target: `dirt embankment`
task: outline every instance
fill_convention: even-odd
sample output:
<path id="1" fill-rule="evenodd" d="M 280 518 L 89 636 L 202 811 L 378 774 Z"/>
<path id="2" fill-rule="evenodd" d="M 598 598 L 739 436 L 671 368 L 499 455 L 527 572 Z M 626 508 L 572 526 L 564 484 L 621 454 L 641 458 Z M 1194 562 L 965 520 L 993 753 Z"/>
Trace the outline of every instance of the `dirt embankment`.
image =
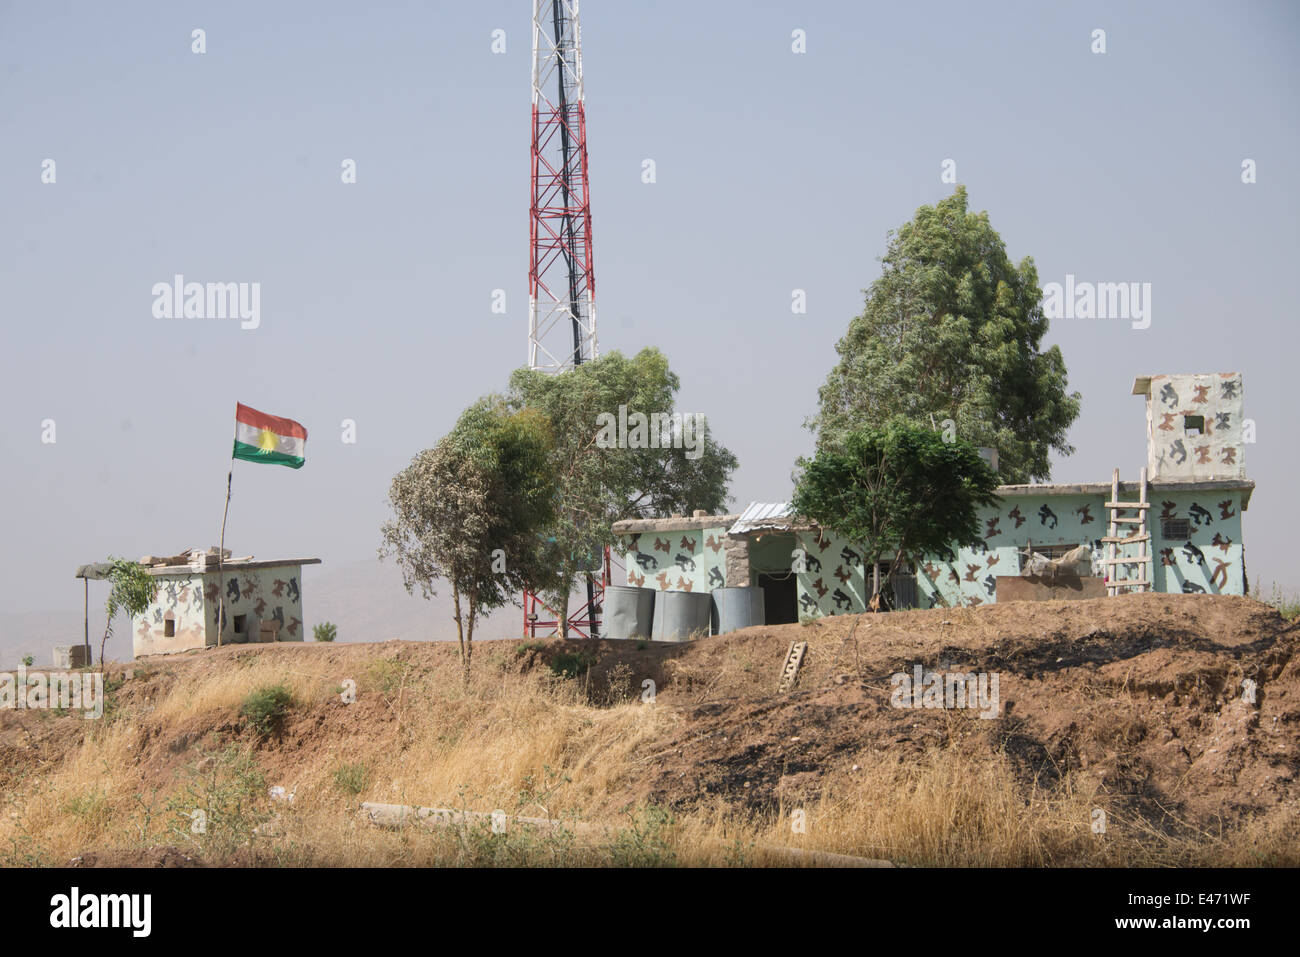
<path id="1" fill-rule="evenodd" d="M 1150 822 L 1178 820 L 1197 826 L 1216 826 L 1282 808 L 1300 816 L 1300 623 L 1283 621 L 1271 608 L 1242 597 L 1137 595 L 1077 602 L 1033 603 L 822 620 L 818 625 L 755 629 L 729 640 L 698 644 L 665 663 L 672 699 L 687 719 L 662 742 L 639 783 L 648 797 L 685 803 L 718 792 L 758 806 L 809 796 L 827 776 L 850 773 L 866 754 L 883 752 L 903 763 L 936 746 L 958 744 L 988 754 L 1003 751 L 1011 757 L 1022 781 L 1050 785 L 1072 771 L 1078 784 L 1090 779 Z M 913 672 L 918 663 L 924 670 L 997 675 L 1001 713 L 991 720 L 966 712 L 892 707 L 891 675 Z M 807 640 L 810 648 L 793 694 L 773 695 L 781 660 L 791 640 Z"/>
<path id="2" fill-rule="evenodd" d="M 543 765 L 572 779 L 548 798 L 593 820 L 612 819 L 627 806 L 653 804 L 686 816 L 709 807 L 769 818 L 888 768 L 919 764 L 938 749 L 960 753 L 974 764 L 1004 761 L 1027 798 L 1060 790 L 1104 796 L 1107 806 L 1154 833 L 1221 834 L 1257 821 L 1300 821 L 1300 625 L 1249 599 L 1223 596 L 1133 595 L 1077 602 L 1021 603 L 823 619 L 815 624 L 762 627 L 686 644 L 505 640 L 476 643 L 474 684 L 463 689 L 454 645 L 409 643 L 243 646 L 137 662 L 115 671 L 109 719 L 131 729 L 113 785 L 140 793 L 172 787 L 195 756 L 234 744 L 251 749 L 267 779 L 325 794 L 340 761 L 352 758 L 374 770 L 357 799 L 451 804 L 456 777 L 470 778 L 488 803 L 533 784 Z M 93 743 L 96 722 L 31 712 L 0 712 L 0 782 L 8 792 L 45 778 L 53 789 L 76 787 L 68 769 Z M 997 711 L 991 718 L 969 709 L 900 708 L 890 702 L 894 676 L 917 668 L 997 678 Z M 238 714 L 238 677 L 271 670 L 320 693 L 299 694 L 275 737 L 258 740 Z M 84 862 L 121 861 L 106 823 L 76 846 Z M 781 665 L 792 640 L 809 643 L 797 685 L 789 694 L 776 692 Z M 188 864 L 194 851 L 136 851 L 142 863 Z M 345 705 L 337 692 L 351 679 L 358 687 L 354 702 Z M 878 844 L 866 835 L 854 848 L 825 844 L 832 850 L 872 850 Z"/>

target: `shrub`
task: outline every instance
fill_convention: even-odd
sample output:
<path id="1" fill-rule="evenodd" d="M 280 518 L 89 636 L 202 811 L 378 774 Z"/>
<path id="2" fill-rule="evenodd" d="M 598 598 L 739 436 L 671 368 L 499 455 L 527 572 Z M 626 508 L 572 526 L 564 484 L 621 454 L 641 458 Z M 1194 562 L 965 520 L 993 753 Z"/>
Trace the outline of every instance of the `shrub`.
<path id="1" fill-rule="evenodd" d="M 31 667 L 34 663 L 34 655 L 28 654 L 23 656 L 21 660 L 23 665 L 27 667 Z"/>
<path id="2" fill-rule="evenodd" d="M 401 689 L 412 667 L 396 659 L 380 659 L 368 662 L 365 669 L 366 684 L 367 690 L 377 690 L 386 695 L 394 694 Z"/>
<path id="3" fill-rule="evenodd" d="M 621 662 L 609 670 L 606 676 L 605 704 L 618 705 L 630 700 L 633 696 L 633 670 L 627 663 Z"/>
<path id="4" fill-rule="evenodd" d="M 585 651 L 577 651 L 575 652 L 562 652 L 556 655 L 549 663 L 551 671 L 560 678 L 572 678 L 587 671 L 596 659 L 594 655 Z"/>
<path id="5" fill-rule="evenodd" d="M 675 822 L 671 812 L 655 805 L 647 804 L 635 810 L 625 809 L 624 814 L 628 819 L 628 826 L 619 830 L 607 844 L 606 850 L 613 865 L 619 867 L 669 867 L 677 865 L 676 855 L 671 838 Z"/>
<path id="6" fill-rule="evenodd" d="M 331 642 L 335 641 L 337 633 L 337 627 L 332 623 L 328 622 L 324 622 L 314 626 L 313 631 L 313 635 L 316 642 Z"/>
<path id="7" fill-rule="evenodd" d="M 282 684 L 258 687 L 249 694 L 242 703 L 239 715 L 255 729 L 260 736 L 266 737 L 278 730 L 292 702 L 292 695 L 288 688 Z"/>
<path id="8" fill-rule="evenodd" d="M 334 777 L 335 786 L 348 795 L 357 795 L 361 793 L 369 786 L 370 771 L 363 763 L 350 763 L 342 765 L 335 770 Z"/>
<path id="9" fill-rule="evenodd" d="M 1284 619 L 1293 620 L 1300 616 L 1300 595 L 1292 595 L 1288 597 L 1275 583 L 1273 587 L 1272 596 L 1268 603 L 1278 610 Z"/>
<path id="10" fill-rule="evenodd" d="M 186 781 L 168 801 L 172 834 L 182 842 L 196 844 L 205 855 L 220 861 L 244 847 L 251 848 L 255 839 L 273 816 L 266 802 L 266 780 L 251 754 L 231 748 L 214 755 L 201 755 L 186 768 Z"/>

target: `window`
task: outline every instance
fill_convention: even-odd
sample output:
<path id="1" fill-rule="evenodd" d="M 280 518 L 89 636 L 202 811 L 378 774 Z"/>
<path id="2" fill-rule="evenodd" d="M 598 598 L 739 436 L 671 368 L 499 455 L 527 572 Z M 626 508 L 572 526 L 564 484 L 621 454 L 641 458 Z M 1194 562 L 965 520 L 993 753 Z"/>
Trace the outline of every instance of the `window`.
<path id="1" fill-rule="evenodd" d="M 1161 537 L 1166 540 L 1185 540 L 1190 538 L 1190 520 L 1185 518 L 1174 518 L 1172 519 L 1163 519 L 1161 523 Z"/>
<path id="2" fill-rule="evenodd" d="M 1205 432 L 1204 415 L 1184 415 L 1184 431 L 1190 435 L 1200 435 Z"/>
<path id="3" fill-rule="evenodd" d="M 234 629 L 235 633 L 240 634 L 244 633 L 246 629 L 246 615 L 234 615 Z"/>
<path id="4" fill-rule="evenodd" d="M 167 618 L 164 622 L 164 637 L 175 637 L 175 618 Z"/>
<path id="5" fill-rule="evenodd" d="M 1032 551 L 1051 560 L 1055 560 L 1062 557 L 1067 553 L 1077 548 L 1078 544 L 1065 544 L 1061 545 L 1036 545 L 1032 546 Z"/>

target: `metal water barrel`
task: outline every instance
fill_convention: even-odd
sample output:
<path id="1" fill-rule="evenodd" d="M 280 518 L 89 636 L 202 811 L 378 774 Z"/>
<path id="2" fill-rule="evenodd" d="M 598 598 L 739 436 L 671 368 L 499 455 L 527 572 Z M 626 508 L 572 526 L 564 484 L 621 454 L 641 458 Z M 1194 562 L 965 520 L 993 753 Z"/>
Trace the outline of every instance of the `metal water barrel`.
<path id="1" fill-rule="evenodd" d="M 754 587 L 725 587 L 714 590 L 711 594 L 713 607 L 712 622 L 713 634 L 723 634 L 746 627 L 765 624 L 764 593 L 762 588 Z"/>
<path id="2" fill-rule="evenodd" d="M 658 641 L 677 642 L 689 640 L 693 635 L 709 633 L 712 602 L 708 592 L 663 591 L 656 596 L 654 607 L 653 639 Z"/>
<path id="3" fill-rule="evenodd" d="M 645 639 L 651 637 L 656 590 L 650 588 L 606 585 L 603 608 L 603 636 L 611 639 Z"/>

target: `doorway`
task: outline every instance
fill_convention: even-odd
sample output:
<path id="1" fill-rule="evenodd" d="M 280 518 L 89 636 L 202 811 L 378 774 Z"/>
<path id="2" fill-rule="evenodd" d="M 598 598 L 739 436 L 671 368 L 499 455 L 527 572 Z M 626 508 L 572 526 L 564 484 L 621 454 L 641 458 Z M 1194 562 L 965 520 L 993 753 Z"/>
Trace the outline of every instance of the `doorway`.
<path id="1" fill-rule="evenodd" d="M 790 573 L 775 575 L 758 573 L 758 586 L 763 590 L 764 600 L 765 623 L 770 625 L 796 623 L 798 619 L 796 576 Z"/>

